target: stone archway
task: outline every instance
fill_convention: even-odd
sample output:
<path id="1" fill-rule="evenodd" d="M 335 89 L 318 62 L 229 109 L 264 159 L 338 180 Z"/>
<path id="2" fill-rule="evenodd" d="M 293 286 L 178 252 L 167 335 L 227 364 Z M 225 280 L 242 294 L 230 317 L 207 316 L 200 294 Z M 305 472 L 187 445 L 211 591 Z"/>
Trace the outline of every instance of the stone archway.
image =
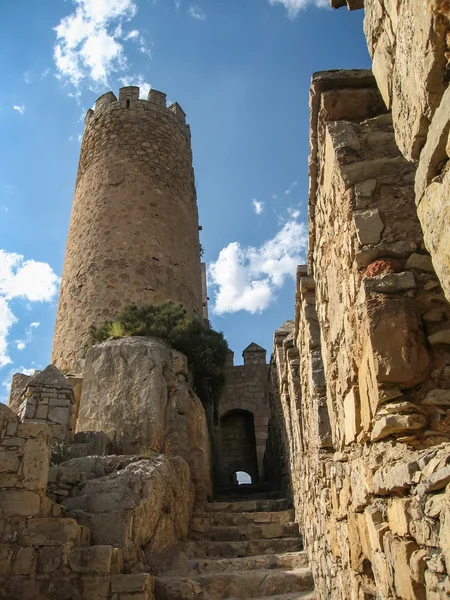
<path id="1" fill-rule="evenodd" d="M 254 419 L 253 413 L 240 409 L 235 409 L 227 412 L 220 417 L 220 478 L 222 485 L 231 485 L 236 482 L 234 474 L 240 470 L 246 473 L 251 477 L 252 483 L 258 482 L 258 466 Z"/>

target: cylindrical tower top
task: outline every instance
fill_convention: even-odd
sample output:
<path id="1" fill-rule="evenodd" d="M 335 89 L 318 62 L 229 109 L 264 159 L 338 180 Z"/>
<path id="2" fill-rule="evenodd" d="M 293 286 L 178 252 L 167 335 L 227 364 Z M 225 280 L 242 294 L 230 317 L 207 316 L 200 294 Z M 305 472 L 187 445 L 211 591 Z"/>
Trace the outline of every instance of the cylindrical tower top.
<path id="1" fill-rule="evenodd" d="M 89 329 L 91 325 L 114 317 L 125 305 L 157 303 L 169 300 L 181 303 L 190 314 L 202 317 L 202 291 L 198 219 L 189 127 L 185 121 L 185 114 L 177 102 L 166 108 L 165 94 L 151 89 L 146 100 L 139 99 L 139 87 L 131 86 L 120 89 L 119 99 L 111 92 L 102 95 L 86 115 L 64 263 L 51 360 L 62 370 L 77 370 L 90 342 Z"/>

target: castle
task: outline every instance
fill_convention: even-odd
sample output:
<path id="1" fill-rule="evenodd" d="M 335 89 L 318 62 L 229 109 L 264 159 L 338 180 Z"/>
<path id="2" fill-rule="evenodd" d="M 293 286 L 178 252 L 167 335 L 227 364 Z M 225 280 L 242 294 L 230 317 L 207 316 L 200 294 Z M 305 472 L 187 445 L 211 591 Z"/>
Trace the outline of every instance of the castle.
<path id="1" fill-rule="evenodd" d="M 329 0 L 333 8 L 365 9 L 365 31 L 374 69 L 314 73 L 310 92 L 309 241 L 307 264 L 298 266 L 294 314 L 274 334 L 274 349 L 268 365 L 265 349 L 252 342 L 243 352 L 244 364 L 235 367 L 231 351 L 225 367 L 225 385 L 212 418 L 193 391 L 186 356 L 153 338 L 114 339 L 89 347 L 89 325 L 111 318 L 128 303 L 180 302 L 191 315 L 207 319 L 205 270 L 201 263 L 189 129 L 178 103 L 166 108 L 164 93 L 152 90 L 147 100 L 139 100 L 139 88 L 129 87 L 103 95 L 86 117 L 55 331 L 52 365 L 34 377 L 15 374 L 8 408 L 0 404 L 0 597 L 9 600 L 179 600 L 269 598 L 280 600 L 439 600 L 450 596 L 450 212 L 448 167 L 450 123 L 448 79 L 450 5 L 444 0 Z M 252 483 L 237 485 L 243 471 Z"/>

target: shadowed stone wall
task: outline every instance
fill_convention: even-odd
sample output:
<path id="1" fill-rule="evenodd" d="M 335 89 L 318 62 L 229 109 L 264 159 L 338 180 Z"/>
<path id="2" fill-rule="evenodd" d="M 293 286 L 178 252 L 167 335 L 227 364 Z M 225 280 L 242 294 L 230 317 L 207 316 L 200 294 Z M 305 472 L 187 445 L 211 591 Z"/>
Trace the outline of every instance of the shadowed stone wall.
<path id="1" fill-rule="evenodd" d="M 64 371 L 79 372 L 78 361 L 84 358 L 89 338 L 89 325 L 112 318 L 125 306 L 134 303 L 155 303 L 170 300 L 182 303 L 189 313 L 202 318 L 203 312 L 198 219 L 189 127 L 185 124 L 185 114 L 177 103 L 166 109 L 165 95 L 152 89 L 147 100 L 139 100 L 139 87 L 128 87 L 120 89 L 119 100 L 111 91 L 97 99 L 95 111 L 89 110 L 86 116 L 64 264 L 51 360 Z"/>

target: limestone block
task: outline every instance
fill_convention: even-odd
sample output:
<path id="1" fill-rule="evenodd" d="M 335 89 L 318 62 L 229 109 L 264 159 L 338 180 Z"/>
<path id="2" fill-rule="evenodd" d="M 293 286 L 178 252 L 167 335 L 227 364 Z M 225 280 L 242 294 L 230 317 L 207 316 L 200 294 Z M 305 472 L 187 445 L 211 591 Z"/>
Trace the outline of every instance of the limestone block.
<path id="1" fill-rule="evenodd" d="M 118 548 L 114 548 L 111 546 L 102 546 L 98 545 L 85 548 L 73 548 L 68 557 L 68 562 L 73 572 L 80 573 L 103 574 L 121 571 L 122 563 L 122 551 Z"/>
<path id="2" fill-rule="evenodd" d="M 18 471 L 20 464 L 19 456 L 15 453 L 11 451 L 6 450 L 6 448 L 0 448 L 0 473 L 15 473 Z"/>
<path id="3" fill-rule="evenodd" d="M 154 589 L 154 580 L 152 576 L 148 574 L 125 574 L 121 575 L 117 575 L 111 578 L 111 591 L 114 593 L 134 593 L 146 591 L 150 591 Z"/>
<path id="4" fill-rule="evenodd" d="M 355 198 L 355 203 L 356 209 L 366 209 L 370 204 L 374 194 L 377 184 L 377 179 L 369 179 L 354 186 Z"/>
<path id="5" fill-rule="evenodd" d="M 407 498 L 393 498 L 388 503 L 387 513 L 390 530 L 395 534 L 403 537 L 408 535 L 409 531 L 409 522 L 408 509 L 411 503 L 411 500 Z"/>
<path id="6" fill-rule="evenodd" d="M 24 575 L 31 576 L 34 574 L 36 567 L 37 552 L 32 546 L 27 548 L 20 548 L 17 553 L 14 559 L 13 566 L 13 573 L 16 575 Z"/>
<path id="7" fill-rule="evenodd" d="M 38 548 L 38 555 L 37 572 L 40 574 L 46 574 L 55 572 L 61 566 L 64 554 L 63 547 L 59 546 L 42 546 Z"/>
<path id="8" fill-rule="evenodd" d="M 357 89 L 349 87 L 344 89 L 333 89 L 326 91 L 321 94 L 321 107 L 320 105 L 321 118 L 325 121 L 339 121 L 347 119 L 352 120 L 367 118 L 387 111 L 377 90 L 369 87 Z M 368 176 L 363 179 L 368 179 Z"/>
<path id="9" fill-rule="evenodd" d="M 411 557 L 419 548 L 415 542 L 391 539 L 391 549 L 394 561 L 394 570 L 395 590 L 398 596 L 406 600 L 425 600 L 426 596 L 425 587 L 423 582 L 418 582 L 413 578 L 410 565 Z"/>
<path id="10" fill-rule="evenodd" d="M 377 551 L 379 552 L 383 550 L 383 538 L 386 532 L 389 531 L 389 527 L 388 523 L 384 521 L 384 517 L 381 511 L 375 506 L 370 506 L 364 511 L 368 536 L 372 554 Z"/>
<path id="11" fill-rule="evenodd" d="M 416 288 L 416 281 L 413 273 L 407 271 L 400 273 L 384 273 L 380 275 L 364 279 L 363 282 L 364 288 L 369 292 L 373 292 L 389 294 L 404 292 Z"/>
<path id="12" fill-rule="evenodd" d="M 327 130 L 332 138 L 333 146 L 336 152 L 344 151 L 348 148 L 354 150 L 361 150 L 361 143 L 356 133 L 353 125 L 351 122 L 341 121 L 333 121 L 327 123 Z"/>
<path id="13" fill-rule="evenodd" d="M 424 484 L 425 488 L 425 492 L 429 493 L 435 491 L 442 489 L 450 482 L 450 464 L 438 469 L 428 477 Z"/>
<path id="14" fill-rule="evenodd" d="M 411 387 L 423 380 L 428 372 L 430 359 L 424 341 L 419 318 L 408 301 L 403 298 L 391 298 L 384 300 L 373 300 L 369 302 L 368 310 L 370 321 L 370 343 L 373 354 L 377 381 L 383 383 L 398 384 L 401 389 Z"/>
<path id="15" fill-rule="evenodd" d="M 22 469 L 22 473 L 23 477 L 22 484 L 24 488 L 40 492 L 44 492 L 47 485 L 50 457 L 50 446 L 47 439 L 37 438 L 32 438 L 27 440 L 23 448 Z"/>
<path id="16" fill-rule="evenodd" d="M 40 496 L 32 491 L 16 489 L 11 489 L 7 490 L 0 490 L 0 516 L 3 518 L 16 517 L 14 516 L 25 517 L 30 517 L 38 515 L 39 513 L 41 502 Z"/>
<path id="17" fill-rule="evenodd" d="M 439 542 L 445 560 L 447 571 L 450 571 L 450 503 L 446 502 L 445 506 L 441 513 L 440 521 L 440 525 Z"/>
<path id="18" fill-rule="evenodd" d="M 344 399 L 344 429 L 345 443 L 349 444 L 354 441 L 361 430 L 361 423 L 360 406 L 359 395 L 357 387 L 353 386 L 351 390 Z"/>
<path id="19" fill-rule="evenodd" d="M 356 233 L 361 244 L 375 244 L 379 243 L 384 227 L 383 221 L 381 219 L 380 214 L 377 208 L 372 209 L 358 210 L 354 212 L 354 222 L 356 230 Z"/>
<path id="20" fill-rule="evenodd" d="M 414 482 L 413 479 L 414 474 L 419 470 L 419 464 L 415 461 L 410 462 L 401 462 L 395 465 L 379 469 L 374 476 L 374 490 L 377 495 L 389 495 L 396 492 L 400 492 L 412 486 Z"/>
<path id="21" fill-rule="evenodd" d="M 441 331 L 440 331 L 429 336 L 428 335 L 428 340 L 431 345 L 444 344 L 450 344 L 450 329 L 446 329 Z"/>
<path id="22" fill-rule="evenodd" d="M 448 205 L 448 201 L 450 186 L 450 173 L 447 171 L 438 179 L 429 184 L 418 204 L 418 215 L 423 228 L 425 244 L 432 258 L 433 266 L 440 281 L 447 299 L 450 300 L 450 230 L 448 223 L 450 218 Z"/>
<path id="23" fill-rule="evenodd" d="M 23 400 L 22 398 L 22 394 L 27 384 L 31 378 L 31 376 L 20 373 L 13 374 L 10 392 L 8 402 L 8 406 L 14 411 L 17 415 Z"/>
<path id="24" fill-rule="evenodd" d="M 48 419 L 53 422 L 62 425 L 68 426 L 71 422 L 71 412 L 68 408 L 60 407 L 50 407 L 48 414 Z"/>
<path id="25" fill-rule="evenodd" d="M 20 543 L 24 545 L 43 546 L 59 546 L 65 544 L 78 546 L 81 542 L 82 533 L 80 525 L 73 519 L 69 518 L 36 518 L 28 521 L 26 529 L 22 533 L 20 537 Z"/>
<path id="26" fill-rule="evenodd" d="M 395 433 L 401 433 L 415 431 L 425 428 L 427 424 L 428 420 L 426 416 L 421 414 L 399 415 L 392 414 L 390 415 L 377 416 L 372 428 L 371 437 L 371 441 L 376 441 L 387 437 Z"/>
<path id="27" fill-rule="evenodd" d="M 408 259 L 405 265 L 405 269 L 414 269 L 427 272 L 434 273 L 434 268 L 430 257 L 429 256 L 416 253 L 413 253 Z"/>

